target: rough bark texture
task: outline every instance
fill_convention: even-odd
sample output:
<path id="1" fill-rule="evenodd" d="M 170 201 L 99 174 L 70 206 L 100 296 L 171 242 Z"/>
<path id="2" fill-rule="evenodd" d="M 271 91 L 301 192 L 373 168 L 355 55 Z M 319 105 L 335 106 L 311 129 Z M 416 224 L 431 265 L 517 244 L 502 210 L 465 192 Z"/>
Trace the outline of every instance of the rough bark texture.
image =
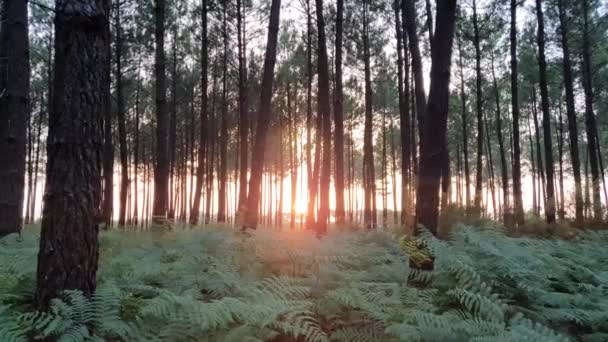
<path id="1" fill-rule="evenodd" d="M 50 299 L 57 297 L 63 290 L 72 289 L 80 290 L 89 297 L 95 289 L 98 253 L 99 200 L 101 196 L 102 119 L 104 110 L 108 110 L 109 70 L 100 66 L 108 65 L 110 56 L 109 41 L 109 19 L 110 5 L 108 0 L 56 0 L 55 31 L 56 35 L 55 50 L 56 63 L 53 106 L 49 122 L 47 180 L 38 261 L 36 303 L 39 309 L 47 309 Z"/>
<path id="2" fill-rule="evenodd" d="M 554 168 L 552 146 L 552 141 L 551 122 L 549 98 L 548 92 L 545 51 L 544 17 L 542 7 L 542 0 L 536 0 L 536 7 L 538 26 L 538 34 L 537 39 L 538 47 L 539 75 L 541 98 L 541 106 L 543 114 L 543 130 L 545 158 L 546 182 L 546 197 L 545 214 L 547 222 L 551 223 L 555 222 L 555 216 L 556 208 L 555 203 Z"/>
<path id="3" fill-rule="evenodd" d="M 207 91 L 208 86 L 207 73 L 208 59 L 207 20 L 207 0 L 202 0 L 201 17 L 201 38 L 202 42 L 201 47 L 201 106 L 199 116 L 200 124 L 200 128 L 198 152 L 198 164 L 196 176 L 196 184 L 194 197 L 190 213 L 190 224 L 195 225 L 198 223 L 200 215 L 202 193 L 206 167 L 207 127 L 207 104 L 208 100 Z"/>
<path id="4" fill-rule="evenodd" d="M 5 0 L 2 5 L 2 13 L 0 33 L 0 190 L 0 233 L 0 237 L 7 234 L 20 231 L 22 226 L 22 219 L 24 191 L 27 130 L 29 114 L 30 68 L 29 59 L 28 19 L 27 1 Z"/>
<path id="5" fill-rule="evenodd" d="M 416 222 L 430 230 L 433 234 L 437 234 L 438 220 L 439 190 L 443 160 L 443 152 L 446 148 L 446 135 L 449 98 L 449 87 L 452 50 L 456 12 L 456 0 L 445 0 L 437 3 L 436 26 L 433 45 L 431 75 L 431 84 L 424 128 L 423 139 L 420 146 L 420 170 L 417 197 L 416 214 Z"/>
<path id="6" fill-rule="evenodd" d="M 255 143 L 252 152 L 252 165 L 247 204 L 244 214 L 243 228 L 256 228 L 258 221 L 258 208 L 260 197 L 262 177 L 264 162 L 264 154 L 267 131 L 271 116 L 270 114 L 274 75 L 274 68 L 276 60 L 278 35 L 280 15 L 281 0 L 272 0 L 265 57 L 262 80 L 260 91 L 260 104 L 256 129 Z"/>
<path id="7" fill-rule="evenodd" d="M 344 131 L 343 96 L 342 61 L 343 19 L 343 14 L 344 0 L 337 0 L 335 49 L 335 79 L 334 102 L 334 121 L 335 129 L 334 133 L 335 137 L 335 144 L 334 148 L 335 154 L 335 182 L 336 202 L 335 215 L 337 224 L 343 224 L 345 220 L 344 180 Z"/>
<path id="8" fill-rule="evenodd" d="M 568 38 L 569 26 L 568 28 L 569 20 L 565 12 L 563 0 L 558 0 L 558 8 L 560 24 L 559 30 L 561 41 L 563 56 L 563 69 L 566 104 L 566 114 L 568 122 L 569 143 L 570 153 L 575 185 L 575 223 L 580 224 L 583 220 L 583 204 L 581 180 L 577 122 L 576 116 L 574 95 L 573 76 L 570 52 Z M 562 197 L 562 202 L 565 200 Z"/>
<path id="9" fill-rule="evenodd" d="M 164 42 L 165 26 L 165 0 L 157 0 L 155 8 L 155 42 L 156 40 L 154 74 L 155 78 L 156 126 L 156 162 L 154 170 L 154 195 L 152 219 L 154 224 L 158 225 L 162 225 L 166 223 L 168 199 L 168 178 L 169 174 L 168 141 L 168 119 L 166 109 L 166 83 Z"/>
<path id="10" fill-rule="evenodd" d="M 517 48 L 517 0 L 511 0 L 510 5 L 511 16 L 510 31 L 510 44 L 511 66 L 511 95 L 512 115 L 513 127 L 512 131 L 513 141 L 513 159 L 512 164 L 513 190 L 515 219 L 518 225 L 524 225 L 524 214 L 522 196 L 521 173 L 520 146 L 519 114 L 518 87 L 518 71 Z"/>

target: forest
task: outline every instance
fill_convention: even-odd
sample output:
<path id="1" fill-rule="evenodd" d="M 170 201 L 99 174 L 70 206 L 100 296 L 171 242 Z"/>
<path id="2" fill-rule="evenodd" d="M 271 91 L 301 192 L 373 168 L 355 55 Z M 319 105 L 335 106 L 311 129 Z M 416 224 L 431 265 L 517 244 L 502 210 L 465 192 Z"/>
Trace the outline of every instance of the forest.
<path id="1" fill-rule="evenodd" d="M 608 144 L 608 1 L 595 0 L 0 0 L 0 342 L 173 341 L 365 342 L 372 341 L 608 341 L 608 195 L 604 154 Z"/>

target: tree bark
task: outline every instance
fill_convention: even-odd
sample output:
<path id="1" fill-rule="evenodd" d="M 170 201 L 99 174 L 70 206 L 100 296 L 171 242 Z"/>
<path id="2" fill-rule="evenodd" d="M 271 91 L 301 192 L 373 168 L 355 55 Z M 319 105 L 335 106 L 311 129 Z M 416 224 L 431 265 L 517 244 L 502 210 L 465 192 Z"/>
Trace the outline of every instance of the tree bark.
<path id="1" fill-rule="evenodd" d="M 121 168 L 121 175 L 118 226 L 124 226 L 126 219 L 126 211 L 127 193 L 129 184 L 128 171 L 128 160 L 126 134 L 126 123 L 123 91 L 122 68 L 122 48 L 121 7 L 120 1 L 117 1 L 115 11 L 115 77 L 116 87 L 117 113 L 119 140 L 119 149 Z"/>
<path id="2" fill-rule="evenodd" d="M 470 187 L 470 177 L 468 143 L 468 131 L 467 108 L 467 100 L 465 90 L 465 85 L 463 61 L 463 52 L 461 39 L 460 36 L 458 40 L 459 56 L 460 86 L 461 112 L 463 147 L 464 168 L 465 178 L 465 209 L 469 208 L 471 204 Z"/>
<path id="3" fill-rule="evenodd" d="M 255 141 L 253 149 L 251 176 L 249 182 L 249 190 L 245 212 L 245 219 L 243 223 L 243 228 L 256 228 L 258 221 L 258 207 L 260 196 L 264 160 L 266 136 L 270 119 L 270 114 L 274 72 L 274 68 L 276 60 L 281 0 L 272 0 L 265 57 L 263 72 L 262 83 L 260 89 L 260 101 L 256 131 Z"/>
<path id="4" fill-rule="evenodd" d="M 375 227 L 375 188 L 375 184 L 372 131 L 373 112 L 371 74 L 371 67 L 369 47 L 369 3 L 365 0 L 363 4 L 363 25 L 362 29 L 363 43 L 363 56 L 365 80 L 365 109 L 364 140 L 363 174 L 364 194 L 364 223 L 367 228 L 370 229 Z"/>
<path id="5" fill-rule="evenodd" d="M 43 310 L 47 308 L 51 299 L 55 298 L 65 290 L 80 290 L 88 297 L 95 291 L 98 253 L 99 200 L 101 196 L 101 157 L 103 138 L 101 123 L 104 111 L 109 109 L 108 99 L 110 75 L 109 65 L 110 53 L 109 21 L 110 5 L 109 0 L 65 0 L 56 2 L 55 31 L 56 35 L 55 48 L 56 66 L 54 84 L 54 95 L 47 146 L 49 153 L 46 177 L 47 183 L 38 259 L 37 282 L 35 301 L 38 308 Z"/>
<path id="6" fill-rule="evenodd" d="M 511 100 L 513 128 L 512 127 L 513 147 L 512 174 L 513 180 L 513 188 L 514 206 L 515 220 L 518 225 L 522 225 L 525 223 L 524 216 L 522 196 L 521 175 L 520 138 L 519 122 L 520 118 L 518 92 L 518 70 L 517 47 L 517 0 L 510 0 L 511 19 L 510 26 L 510 46 L 511 68 Z"/>
<path id="7" fill-rule="evenodd" d="M 583 51 L 582 80 L 585 98 L 585 122 L 588 145 L 589 153 L 589 160 L 591 171 L 591 182 L 593 201 L 593 206 L 594 220 L 599 221 L 603 221 L 602 212 L 602 207 L 600 191 L 600 174 L 598 164 L 597 138 L 596 134 L 597 130 L 595 115 L 593 107 L 594 97 L 591 72 L 591 56 L 590 49 L 588 19 L 589 11 L 588 0 L 582 0 L 583 18 Z"/>
<path id="8" fill-rule="evenodd" d="M 503 196 L 503 221 L 508 227 L 512 226 L 511 217 L 511 212 L 509 200 L 509 184 L 508 169 L 502 129 L 502 115 L 500 101 L 500 93 L 496 77 L 494 65 L 494 53 L 492 50 L 492 71 L 493 85 L 495 94 L 496 106 L 496 128 L 499 147 L 501 170 L 501 176 Z"/>
<path id="9" fill-rule="evenodd" d="M 406 37 L 405 39 L 401 18 L 405 18 L 405 13 L 400 11 L 403 4 L 403 0 L 395 0 L 394 6 L 395 16 L 397 48 L 397 71 L 399 111 L 401 148 L 401 225 L 404 226 L 407 219 L 410 178 L 409 179 L 411 164 L 410 129 L 409 88 L 409 56 L 406 50 L 404 50 Z"/>
<path id="10" fill-rule="evenodd" d="M 164 45 L 165 23 L 165 0 L 156 0 L 155 13 L 155 39 L 156 43 L 155 52 L 155 67 L 154 67 L 156 103 L 156 164 L 154 170 L 154 196 L 152 220 L 155 225 L 161 225 L 166 224 L 167 213 L 169 164 L 168 161 L 168 120 L 166 110 L 166 90 L 165 59 Z"/>
<path id="11" fill-rule="evenodd" d="M 582 224 L 583 218 L 583 202 L 581 180 L 577 120 L 576 116 L 574 95 L 573 76 L 568 37 L 569 29 L 569 19 L 565 12 L 563 0 L 558 0 L 558 8 L 560 24 L 559 30 L 560 34 L 563 56 L 563 68 L 564 82 L 566 101 L 566 113 L 568 122 L 569 146 L 575 186 L 575 221 L 578 225 Z"/>
<path id="12" fill-rule="evenodd" d="M 23 223 L 23 211 L 27 128 L 30 109 L 29 101 L 30 83 L 28 16 L 27 1 L 10 1 L 3 1 L 0 35 L 0 65 L 3 71 L 0 80 L 0 189 L 0 236 L 20 231 Z"/>
<path id="13" fill-rule="evenodd" d="M 199 115 L 200 127 L 198 153 L 198 164 L 196 178 L 196 184 L 194 197 L 190 213 L 190 224 L 194 225 L 198 224 L 201 208 L 201 200 L 206 167 L 207 167 L 206 153 L 207 143 L 207 105 L 208 99 L 207 94 L 208 82 L 207 78 L 208 72 L 208 49 L 207 26 L 207 10 L 208 12 L 207 0 L 202 0 L 201 5 L 201 41 L 201 106 Z"/>
<path id="14" fill-rule="evenodd" d="M 555 214 L 556 208 L 555 204 L 554 167 L 552 147 L 552 136 L 550 110 L 547 79 L 545 51 L 544 17 L 542 7 L 542 0 L 536 0 L 536 8 L 538 24 L 538 36 L 537 36 L 541 97 L 541 106 L 543 114 L 543 125 L 544 144 L 545 158 L 546 180 L 546 198 L 545 213 L 547 223 L 555 223 Z"/>
<path id="15" fill-rule="evenodd" d="M 239 197 L 238 204 L 239 208 L 246 203 L 247 196 L 248 165 L 249 143 L 249 123 L 247 103 L 247 75 L 246 52 L 245 22 L 244 17 L 243 0 L 237 0 L 237 39 L 239 78 L 238 84 L 239 88 L 239 126 L 240 148 L 239 190 Z"/>
<path id="16" fill-rule="evenodd" d="M 483 120 L 483 103 L 481 65 L 481 58 L 480 37 L 477 8 L 477 1 L 473 0 L 473 21 L 474 35 L 475 59 L 476 65 L 475 69 L 476 75 L 476 109 L 477 131 L 477 144 L 476 167 L 476 179 L 474 205 L 476 215 L 480 215 L 481 213 L 482 190 L 483 184 L 483 164 L 482 166 L 483 150 L 484 129 Z"/>
<path id="17" fill-rule="evenodd" d="M 218 193 L 218 223 L 226 223 L 227 187 L 227 156 L 228 134 L 228 116 L 227 87 L 228 51 L 227 15 L 227 5 L 225 2 L 222 6 L 222 35 L 224 47 L 222 57 L 222 113 L 220 133 L 220 154 L 219 173 L 218 178 L 219 182 Z"/>
<path id="18" fill-rule="evenodd" d="M 416 207 L 416 223 L 423 226 L 436 235 L 438 226 L 438 208 L 439 200 L 438 196 L 444 153 L 446 146 L 447 119 L 449 103 L 449 82 L 456 12 L 456 0 L 445 0 L 437 3 L 436 27 L 433 45 L 431 75 L 431 83 L 428 106 L 425 121 L 423 139 L 420 145 L 420 168 Z"/>
<path id="19" fill-rule="evenodd" d="M 334 127 L 335 175 L 336 209 L 335 207 L 336 224 L 342 224 L 345 222 L 344 176 L 344 131 L 343 96 L 342 62 L 343 34 L 343 14 L 344 0 L 337 0 L 335 50 L 335 79 L 334 102 Z"/>

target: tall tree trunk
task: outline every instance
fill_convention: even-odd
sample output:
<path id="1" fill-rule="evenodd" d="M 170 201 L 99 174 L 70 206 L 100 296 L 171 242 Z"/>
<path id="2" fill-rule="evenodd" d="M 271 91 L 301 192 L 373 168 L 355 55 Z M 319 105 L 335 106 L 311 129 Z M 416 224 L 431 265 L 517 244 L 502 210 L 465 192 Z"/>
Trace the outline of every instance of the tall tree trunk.
<path id="1" fill-rule="evenodd" d="M 292 111 L 291 88 L 289 80 L 286 86 L 287 97 L 288 127 L 289 132 L 290 160 L 291 173 L 290 178 L 291 185 L 290 212 L 290 229 L 293 230 L 295 229 L 297 198 L 297 183 L 298 175 L 297 156 L 298 152 L 297 141 L 297 129 L 296 120 Z M 296 99 L 297 97 L 297 90 L 296 92 Z"/>
<path id="2" fill-rule="evenodd" d="M 395 0 L 394 5 L 396 30 L 397 50 L 397 71 L 399 111 L 401 148 L 401 225 L 405 225 L 408 209 L 409 186 L 410 182 L 409 175 L 411 167 L 411 163 L 410 130 L 409 89 L 409 55 L 404 48 L 406 39 L 404 33 L 401 18 L 405 19 L 405 13 L 401 9 L 403 2 L 402 0 Z M 396 206 L 393 210 L 397 211 Z"/>
<path id="3" fill-rule="evenodd" d="M 477 130 L 477 144 L 476 167 L 476 180 L 474 206 L 477 215 L 481 214 L 482 189 L 483 185 L 483 168 L 482 164 L 483 152 L 484 127 L 483 122 L 483 103 L 481 65 L 481 58 L 480 37 L 477 8 L 477 0 L 473 0 L 473 21 L 474 35 L 475 59 L 476 65 L 475 69 L 476 75 L 476 108 Z"/>
<path id="4" fill-rule="evenodd" d="M 459 62 L 460 84 L 461 112 L 463 147 L 464 168 L 465 176 L 465 209 L 468 209 L 471 204 L 470 187 L 470 173 L 469 164 L 468 141 L 468 131 L 467 108 L 467 100 L 465 90 L 465 85 L 463 61 L 463 52 L 461 39 L 459 35 L 458 43 L 459 53 Z"/>
<path id="5" fill-rule="evenodd" d="M 308 228 L 313 228 L 315 219 L 314 211 L 316 196 L 317 182 L 313 172 L 315 162 L 313 161 L 312 152 L 312 119 L 312 82 L 313 76 L 312 53 L 312 9 L 310 4 L 310 0 L 306 0 L 305 7 L 307 18 L 307 40 L 306 38 L 307 52 L 307 111 L 306 124 L 307 130 L 306 145 L 307 175 L 308 197 L 306 223 Z M 321 139 L 315 139 L 317 142 Z"/>
<path id="6" fill-rule="evenodd" d="M 272 0 L 270 14 L 267 42 L 260 95 L 260 100 L 256 130 L 255 142 L 253 148 L 251 176 L 249 183 L 249 190 L 243 228 L 256 228 L 258 220 L 258 213 L 257 209 L 260 197 L 261 185 L 264 162 L 266 136 L 270 119 L 270 114 L 275 62 L 276 62 L 277 46 L 281 0 Z"/>
<path id="7" fill-rule="evenodd" d="M 133 210 L 133 224 L 137 226 L 139 218 L 138 214 L 139 210 L 138 201 L 139 203 L 138 180 L 139 171 L 140 131 L 140 118 L 141 114 L 140 105 L 141 79 L 140 72 L 141 56 L 138 60 L 137 69 L 136 94 L 135 97 L 135 118 L 134 127 L 135 131 L 133 153 L 133 162 L 134 172 L 133 181 L 134 187 Z"/>
<path id="8" fill-rule="evenodd" d="M 552 141 L 549 98 L 548 92 L 546 68 L 545 51 L 544 19 L 542 7 L 542 0 L 536 0 L 536 8 L 538 24 L 538 34 L 537 38 L 538 46 L 539 74 L 540 80 L 541 102 L 541 106 L 543 114 L 543 129 L 545 157 L 546 181 L 546 193 L 547 195 L 545 208 L 545 212 L 547 223 L 551 223 L 555 222 L 555 213 L 556 209 L 555 205 L 554 167 L 552 147 Z"/>
<path id="9" fill-rule="evenodd" d="M 224 2 L 222 13 L 222 33 L 224 49 L 222 56 L 222 112 L 220 138 L 220 154 L 219 173 L 218 178 L 219 182 L 218 195 L 218 222 L 222 223 L 226 222 L 226 209 L 227 201 L 226 197 L 227 193 L 227 156 L 228 134 L 228 117 L 227 86 L 228 50 L 227 14 L 227 4 Z"/>
<path id="10" fill-rule="evenodd" d="M 416 208 L 416 222 L 430 230 L 433 234 L 437 235 L 438 221 L 438 210 L 439 200 L 438 196 L 445 148 L 447 144 L 446 140 L 447 120 L 449 101 L 449 90 L 450 72 L 456 13 L 456 0 L 445 0 L 437 3 L 436 26 L 433 45 L 431 75 L 431 84 L 423 134 L 420 146 L 420 177 L 418 185 Z"/>
<path id="11" fill-rule="evenodd" d="M 510 26 L 510 46 L 511 68 L 511 96 L 512 118 L 513 155 L 512 166 L 513 188 L 514 206 L 515 220 L 518 225 L 523 225 L 525 221 L 523 207 L 521 177 L 520 137 L 519 122 L 520 118 L 518 92 L 518 74 L 517 39 L 517 0 L 510 0 L 511 19 Z"/>
<path id="12" fill-rule="evenodd" d="M 248 163 L 249 145 L 249 123 L 247 103 L 247 83 L 246 44 L 243 0 L 237 0 L 237 39 L 239 78 L 238 84 L 239 90 L 239 130 L 240 144 L 239 197 L 239 208 L 244 205 L 247 198 Z"/>
<path id="13" fill-rule="evenodd" d="M 597 221 L 602 221 L 602 207 L 600 191 L 600 174 L 598 164 L 597 138 L 596 133 L 597 131 L 595 113 L 593 107 L 594 97 L 592 79 L 590 43 L 589 38 L 589 25 L 588 21 L 589 9 L 589 5 L 588 0 L 582 0 L 583 20 L 583 47 L 582 58 L 583 62 L 582 69 L 582 80 L 585 98 L 585 122 L 589 153 L 589 160 L 591 171 L 591 181 L 593 200 L 593 207 L 594 219 Z"/>
<path id="14" fill-rule="evenodd" d="M 318 112 L 321 116 L 323 121 L 322 129 L 323 135 L 323 150 L 321 171 L 320 184 L 320 204 L 318 213 L 317 234 L 321 235 L 326 233 L 330 210 L 329 205 L 329 193 L 331 169 L 331 116 L 330 101 L 329 74 L 327 50 L 325 31 L 325 25 L 323 13 L 323 0 L 316 0 L 317 25 L 318 37 Z"/>
<path id="15" fill-rule="evenodd" d="M 115 75 L 116 89 L 117 113 L 119 140 L 119 149 L 121 168 L 121 175 L 118 225 L 124 227 L 126 218 L 126 211 L 127 193 L 129 184 L 128 173 L 128 160 L 126 134 L 126 122 L 123 91 L 122 68 L 122 48 L 121 7 L 121 2 L 117 0 L 115 10 Z"/>
<path id="16" fill-rule="evenodd" d="M 415 86 L 415 91 L 416 113 L 418 121 L 419 140 L 422 140 L 424 117 L 426 110 L 426 98 L 424 86 L 424 82 L 422 64 L 422 59 L 419 47 L 419 40 L 417 32 L 416 21 L 417 16 L 416 11 L 415 0 L 403 0 L 402 11 L 406 16 L 404 19 L 404 23 L 409 39 L 409 48 L 411 55 L 412 69 Z"/>
<path id="17" fill-rule="evenodd" d="M 509 200 L 509 184 L 508 169 L 502 129 L 502 116 L 500 98 L 500 93 L 496 77 L 494 65 L 494 53 L 492 50 L 492 71 L 493 85 L 495 94 L 496 106 L 496 129 L 499 146 L 501 169 L 501 175 L 503 198 L 503 220 L 506 225 L 510 227 L 512 226 L 511 217 L 511 212 Z"/>
<path id="18" fill-rule="evenodd" d="M 177 25 L 174 23 L 172 32 L 173 36 L 173 40 L 171 50 L 172 57 L 171 68 L 171 105 L 169 121 L 168 140 L 169 171 L 168 182 L 168 192 L 167 215 L 168 220 L 175 220 L 176 202 L 178 191 L 178 171 L 175 169 L 179 167 L 176 153 L 177 145 Z"/>
<path id="19" fill-rule="evenodd" d="M 530 153 L 530 157 L 532 177 L 532 186 L 533 206 L 532 204 L 533 213 L 538 216 L 539 212 L 540 200 L 538 200 L 536 176 L 536 166 L 533 140 L 532 136 L 533 134 L 532 127 L 530 121 L 530 115 L 528 115 L 528 125 L 529 137 Z"/>
<path id="20" fill-rule="evenodd" d="M 207 13 L 208 9 L 207 0 L 202 0 L 201 5 L 201 42 L 201 101 L 199 117 L 200 123 L 200 127 L 198 151 L 198 164 L 197 168 L 195 192 L 190 214 L 190 224 L 194 225 L 198 224 L 201 210 L 201 200 L 206 169 L 208 161 L 206 158 L 207 140 L 207 105 L 208 99 L 207 94 L 208 82 L 207 78 L 208 58 L 207 17 Z"/>
<path id="21" fill-rule="evenodd" d="M 373 154 L 373 140 L 372 131 L 373 111 L 372 96 L 373 96 L 371 80 L 371 67 L 369 47 L 369 5 L 366 0 L 363 2 L 363 25 L 362 29 L 363 41 L 363 51 L 365 82 L 365 112 L 364 135 L 364 157 L 363 161 L 364 193 L 364 224 L 369 229 L 374 228 L 375 214 L 376 210 L 374 205 L 375 189 L 374 161 Z"/>
<path id="22" fill-rule="evenodd" d="M 155 78 L 156 110 L 156 162 L 154 172 L 154 198 L 152 220 L 155 225 L 161 225 L 166 224 L 167 213 L 169 164 L 168 161 L 168 143 L 167 139 L 168 127 L 168 120 L 166 110 L 166 86 L 164 40 L 165 30 L 165 0 L 157 0 L 155 3 L 155 39 L 156 43 L 155 50 L 155 69 L 154 74 Z"/>
<path id="23" fill-rule="evenodd" d="M 563 68 L 564 82 L 566 101 L 566 113 L 568 121 L 569 146 L 575 186 L 575 221 L 578 225 L 582 224 L 583 218 L 583 204 L 581 180 L 577 122 L 575 108 L 572 65 L 568 39 L 569 27 L 569 19 L 565 12 L 563 0 L 558 0 L 558 8 L 560 24 L 560 34 L 563 56 Z"/>
<path id="24" fill-rule="evenodd" d="M 538 186 L 539 188 L 539 197 L 543 196 L 542 197 L 542 202 L 546 207 L 545 181 L 545 173 L 543 167 L 543 160 L 541 147 L 540 140 L 540 130 L 538 120 L 537 104 L 536 91 L 535 85 L 533 83 L 532 96 L 533 101 L 532 105 L 532 109 L 535 134 L 536 150 L 536 160 L 538 168 L 539 180 Z M 539 200 L 538 204 L 541 205 L 541 200 Z"/>
<path id="25" fill-rule="evenodd" d="M 489 185 L 488 187 L 490 191 L 492 198 L 493 219 L 498 221 L 497 209 L 498 207 L 495 194 L 496 194 L 495 184 L 495 180 L 494 165 L 493 156 L 489 134 L 486 134 L 486 149 L 488 157 L 487 170 L 488 168 L 488 181 Z M 484 124 L 484 128 L 486 132 L 489 132 L 489 128 L 486 115 L 483 116 Z"/>
<path id="26" fill-rule="evenodd" d="M 97 0 L 83 1 L 65 0 L 57 3 L 55 24 L 56 39 L 55 48 L 56 67 L 55 71 L 53 109 L 51 113 L 48 142 L 47 184 L 38 258 L 37 285 L 35 296 L 36 305 L 40 309 L 48 308 L 50 300 L 57 297 L 65 290 L 80 290 L 88 297 L 95 291 L 98 253 L 99 200 L 101 196 L 101 175 L 102 129 L 101 124 L 104 111 L 109 110 L 110 54 L 109 20 L 110 6 L 109 0 Z"/>
<path id="27" fill-rule="evenodd" d="M 27 193 L 24 204 L 25 208 L 25 217 L 23 223 L 26 224 L 30 224 L 32 220 L 30 216 L 30 211 L 32 195 L 33 181 L 33 134 L 34 118 L 31 110 L 26 121 L 26 137 L 27 157 L 26 161 L 27 171 Z M 40 106 L 42 109 L 42 102 Z M 24 188 L 25 186 L 25 179 L 24 181 Z"/>
<path id="28" fill-rule="evenodd" d="M 334 102 L 334 124 L 335 128 L 334 135 L 335 167 L 335 184 L 336 202 L 335 215 L 337 224 L 343 224 L 345 220 L 344 178 L 344 131 L 343 96 L 342 62 L 343 18 L 343 14 L 344 0 L 337 0 L 335 50 L 335 79 Z"/>
<path id="29" fill-rule="evenodd" d="M 563 121 L 563 116 L 561 102 L 559 105 L 559 114 L 558 137 L 557 135 L 558 143 L 558 152 L 559 174 L 559 194 L 560 199 L 559 205 L 558 216 L 560 220 L 565 220 L 565 194 L 564 187 L 563 164 L 564 130 Z"/>

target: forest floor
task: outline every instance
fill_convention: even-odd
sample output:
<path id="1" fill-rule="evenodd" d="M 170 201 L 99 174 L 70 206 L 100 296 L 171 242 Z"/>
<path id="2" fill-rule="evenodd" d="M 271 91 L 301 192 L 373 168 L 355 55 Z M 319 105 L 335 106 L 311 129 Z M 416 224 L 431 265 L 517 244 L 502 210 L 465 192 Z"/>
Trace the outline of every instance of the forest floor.
<path id="1" fill-rule="evenodd" d="M 0 241 L 0 341 L 24 341 L 31 337 L 55 336 L 64 341 L 100 340 L 105 341 L 417 341 L 608 341 L 608 233 L 601 231 L 581 232 L 568 240 L 508 236 L 495 224 L 486 221 L 475 226 L 456 225 L 448 242 L 437 240 L 424 232 L 414 246 L 390 231 L 332 231 L 320 240 L 309 232 L 281 232 L 265 228 L 245 233 L 224 227 L 193 229 L 179 228 L 166 232 L 109 231 L 101 234 L 100 262 L 97 293 L 89 300 L 77 292 L 69 292 L 55 302 L 50 313 L 35 313 L 32 308 L 39 230 L 28 226 L 21 237 L 9 236 Z M 411 270 L 408 253 L 429 251 L 434 260 L 434 271 Z"/>

